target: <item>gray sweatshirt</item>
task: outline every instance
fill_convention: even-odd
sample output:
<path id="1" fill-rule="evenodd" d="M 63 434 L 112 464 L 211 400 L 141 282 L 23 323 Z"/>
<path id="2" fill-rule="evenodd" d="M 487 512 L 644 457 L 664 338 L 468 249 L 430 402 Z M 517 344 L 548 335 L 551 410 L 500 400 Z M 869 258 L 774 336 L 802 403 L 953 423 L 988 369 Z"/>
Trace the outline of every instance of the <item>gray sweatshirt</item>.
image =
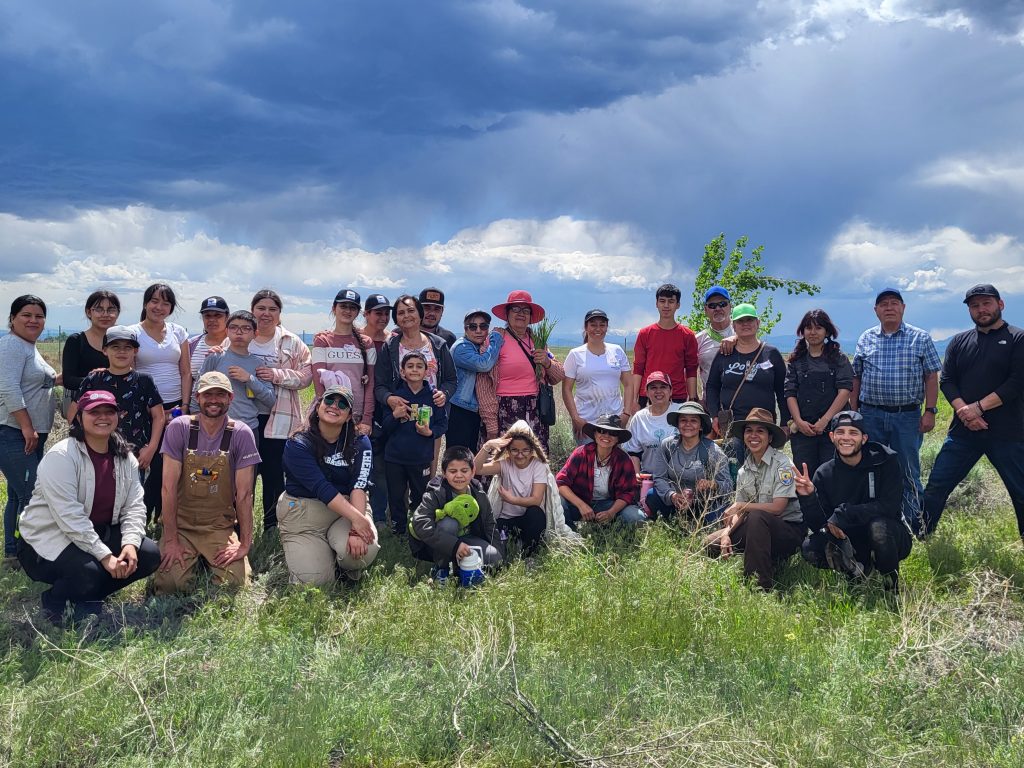
<path id="1" fill-rule="evenodd" d="M 666 437 L 655 452 L 652 461 L 651 471 L 658 496 L 667 504 L 671 504 L 671 494 L 687 487 L 694 488 L 698 479 L 710 479 L 715 481 L 717 485 L 715 496 L 719 499 L 723 499 L 733 491 L 733 484 L 728 460 L 720 448 L 713 441 L 701 439 L 707 449 L 706 465 L 701 460 L 700 442 L 692 451 L 685 450 L 679 436 Z"/>
<path id="2" fill-rule="evenodd" d="M 28 342 L 12 332 L 0 338 L 0 422 L 20 431 L 20 425 L 12 415 L 14 411 L 26 409 L 36 433 L 47 433 L 52 429 L 55 407 L 55 400 L 53 394 L 56 372 L 44 359 L 34 343 Z"/>
<path id="3" fill-rule="evenodd" d="M 228 349 L 222 353 L 208 355 L 202 365 L 200 374 L 210 371 L 218 371 L 229 376 L 228 369 L 233 366 L 238 366 L 249 372 L 251 376 L 246 383 L 231 379 L 234 397 L 229 408 L 229 416 L 245 423 L 254 431 L 258 430 L 258 411 L 257 403 L 262 403 L 267 411 L 273 407 L 276 401 L 276 393 L 273 385 L 258 378 L 255 374 L 255 369 L 265 364 L 263 358 L 252 354 L 240 355 Z M 195 382 L 191 405 L 192 412 L 198 412 L 198 404 L 194 390 L 198 387 L 198 377 Z"/>

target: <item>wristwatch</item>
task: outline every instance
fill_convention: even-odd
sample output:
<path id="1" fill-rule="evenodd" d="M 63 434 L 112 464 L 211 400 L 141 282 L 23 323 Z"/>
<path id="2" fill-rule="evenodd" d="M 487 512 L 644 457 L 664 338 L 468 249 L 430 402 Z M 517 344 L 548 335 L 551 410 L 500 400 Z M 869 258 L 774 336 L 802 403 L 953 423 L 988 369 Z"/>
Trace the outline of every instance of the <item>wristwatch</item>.
<path id="1" fill-rule="evenodd" d="M 934 414 L 937 414 L 938 410 L 938 408 L 933 406 L 934 407 L 925 407 L 923 411 Z"/>

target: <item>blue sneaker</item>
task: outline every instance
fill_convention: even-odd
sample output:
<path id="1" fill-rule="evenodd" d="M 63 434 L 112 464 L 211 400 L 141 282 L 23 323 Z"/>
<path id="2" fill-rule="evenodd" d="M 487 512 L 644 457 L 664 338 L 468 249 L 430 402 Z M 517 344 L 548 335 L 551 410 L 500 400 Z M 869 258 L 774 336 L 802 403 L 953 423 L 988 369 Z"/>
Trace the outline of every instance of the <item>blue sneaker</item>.
<path id="1" fill-rule="evenodd" d="M 449 576 L 449 569 L 446 567 L 440 567 L 436 566 L 432 568 L 431 574 L 431 578 L 436 586 L 441 587 L 446 587 Z"/>

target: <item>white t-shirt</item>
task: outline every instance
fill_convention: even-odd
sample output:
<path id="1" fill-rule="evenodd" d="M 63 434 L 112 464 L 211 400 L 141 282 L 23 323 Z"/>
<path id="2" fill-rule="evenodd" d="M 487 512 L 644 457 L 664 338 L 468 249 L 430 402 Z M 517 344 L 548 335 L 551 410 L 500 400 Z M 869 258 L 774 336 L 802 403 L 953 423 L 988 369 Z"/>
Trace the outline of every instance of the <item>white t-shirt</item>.
<path id="1" fill-rule="evenodd" d="M 273 338 L 265 342 L 260 343 L 254 338 L 249 345 L 249 353 L 261 358 L 262 362 L 261 364 L 270 367 L 276 367 L 280 364 L 279 353 L 279 349 L 282 333 L 280 328 L 277 327 Z"/>
<path id="2" fill-rule="evenodd" d="M 601 501 L 610 498 L 610 475 L 611 469 L 608 464 L 602 465 L 595 461 L 593 490 L 592 499 L 593 502 Z"/>
<path id="3" fill-rule="evenodd" d="M 646 407 L 637 412 L 629 421 L 628 427 L 632 435 L 631 439 L 621 446 L 626 452 L 632 454 L 641 453 L 640 464 L 642 471 L 650 472 L 651 457 L 664 438 L 677 435 L 679 430 L 669 425 L 667 418 L 670 408 L 660 416 L 656 416 L 651 413 L 650 408 Z"/>
<path id="4" fill-rule="evenodd" d="M 524 469 L 517 468 L 510 459 L 503 459 L 500 463 L 500 485 L 510 491 L 516 496 L 522 498 L 532 496 L 534 484 L 546 484 L 549 470 L 545 464 L 534 458 Z M 524 515 L 527 508 L 517 505 L 512 505 L 503 501 L 495 518 L 515 518 Z"/>
<path id="5" fill-rule="evenodd" d="M 623 401 L 621 389 L 621 375 L 623 371 L 629 372 L 631 367 L 625 352 L 620 346 L 605 342 L 605 354 L 595 355 L 589 351 L 585 345 L 575 348 L 568 353 L 564 363 L 565 377 L 575 379 L 574 400 L 580 417 L 590 423 L 603 414 L 613 413 L 618 414 L 623 412 Z"/>
<path id="6" fill-rule="evenodd" d="M 185 327 L 172 322 L 166 322 L 163 342 L 159 342 L 147 333 L 140 322 L 129 327 L 135 332 L 140 345 L 137 354 L 135 367 L 138 372 L 147 374 L 152 377 L 164 404 L 182 400 L 181 381 L 179 362 L 182 354 L 181 345 L 189 338 Z"/>

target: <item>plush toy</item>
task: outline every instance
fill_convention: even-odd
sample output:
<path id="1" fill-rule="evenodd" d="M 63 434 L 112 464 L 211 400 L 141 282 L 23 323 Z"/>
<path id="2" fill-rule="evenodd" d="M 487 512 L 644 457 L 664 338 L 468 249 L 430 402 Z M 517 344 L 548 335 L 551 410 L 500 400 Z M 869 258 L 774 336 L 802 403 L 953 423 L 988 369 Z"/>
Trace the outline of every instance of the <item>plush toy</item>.
<path id="1" fill-rule="evenodd" d="M 456 496 L 443 507 L 435 512 L 436 519 L 440 520 L 446 517 L 451 517 L 459 523 L 459 536 L 465 536 L 469 527 L 479 516 L 479 504 L 471 494 L 461 494 Z"/>

